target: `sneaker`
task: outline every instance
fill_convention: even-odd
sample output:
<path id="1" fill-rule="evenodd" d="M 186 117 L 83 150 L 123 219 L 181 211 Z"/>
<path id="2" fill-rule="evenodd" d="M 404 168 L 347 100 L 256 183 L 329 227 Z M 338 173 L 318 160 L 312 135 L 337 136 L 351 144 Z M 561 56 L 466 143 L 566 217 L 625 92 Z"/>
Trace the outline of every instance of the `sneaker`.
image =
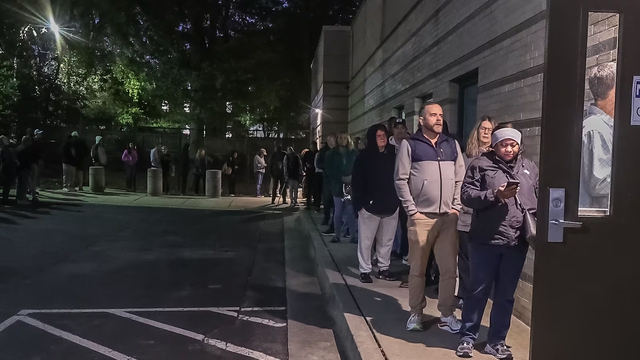
<path id="1" fill-rule="evenodd" d="M 331 227 L 328 229 L 321 233 L 326 236 L 334 236 L 335 234 L 335 229 L 332 227 Z"/>
<path id="2" fill-rule="evenodd" d="M 422 319 L 422 315 L 412 314 L 411 315 L 407 322 L 406 327 L 407 331 L 423 331 Z"/>
<path id="3" fill-rule="evenodd" d="M 382 280 L 389 281 L 396 281 L 397 279 L 387 268 L 386 270 L 382 270 L 378 271 L 377 277 Z"/>
<path id="4" fill-rule="evenodd" d="M 329 242 L 334 243 L 340 243 L 341 241 L 341 239 L 336 237 L 335 237 Z"/>
<path id="5" fill-rule="evenodd" d="M 404 256 L 402 262 L 405 265 L 410 266 L 410 265 L 409 261 L 408 256 Z"/>
<path id="6" fill-rule="evenodd" d="M 275 201 L 273 201 L 272 200 L 271 205 L 275 205 Z"/>
<path id="7" fill-rule="evenodd" d="M 458 357 L 465 358 L 472 358 L 473 356 L 474 345 L 471 342 L 467 341 L 461 341 L 458 347 L 457 346 L 456 354 Z"/>
<path id="8" fill-rule="evenodd" d="M 83 187 L 79 187 L 81 188 L 77 188 L 79 189 L 77 190 L 81 192 L 85 190 L 84 189 Z"/>
<path id="9" fill-rule="evenodd" d="M 344 235 L 345 238 L 351 238 L 351 234 L 348 232 L 347 231 Z"/>
<path id="10" fill-rule="evenodd" d="M 460 321 L 456 317 L 454 313 L 453 315 L 452 315 L 448 317 L 441 317 L 438 326 L 441 329 L 449 332 L 455 334 L 459 333 L 460 330 L 462 325 Z"/>
<path id="11" fill-rule="evenodd" d="M 369 273 L 361 273 L 360 276 L 360 281 L 363 283 L 373 283 L 373 279 L 371 277 Z"/>
<path id="12" fill-rule="evenodd" d="M 228 195 L 231 197 L 235 197 L 237 195 L 233 194 Z"/>
<path id="13" fill-rule="evenodd" d="M 287 205 L 289 203 L 287 201 L 283 201 L 282 203 L 283 205 Z"/>
<path id="14" fill-rule="evenodd" d="M 511 351 L 506 345 L 504 342 L 499 343 L 494 345 L 491 345 L 487 344 L 485 348 L 485 352 L 493 356 L 498 359 L 513 359 L 513 355 Z"/>
<path id="15" fill-rule="evenodd" d="M 66 187 L 65 187 L 61 190 L 65 192 L 70 192 L 70 189 Z"/>

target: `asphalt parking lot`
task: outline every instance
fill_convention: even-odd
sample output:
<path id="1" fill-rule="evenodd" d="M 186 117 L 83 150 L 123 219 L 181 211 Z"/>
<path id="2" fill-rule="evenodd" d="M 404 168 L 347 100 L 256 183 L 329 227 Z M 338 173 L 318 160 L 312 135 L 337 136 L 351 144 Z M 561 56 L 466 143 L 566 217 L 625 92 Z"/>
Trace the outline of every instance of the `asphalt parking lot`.
<path id="1" fill-rule="evenodd" d="M 248 211 L 219 211 L 66 203 L 60 203 L 36 208 L 0 208 L 0 360 L 58 359 L 63 360 L 106 359 L 288 359 L 287 300 L 285 284 L 283 214 Z"/>

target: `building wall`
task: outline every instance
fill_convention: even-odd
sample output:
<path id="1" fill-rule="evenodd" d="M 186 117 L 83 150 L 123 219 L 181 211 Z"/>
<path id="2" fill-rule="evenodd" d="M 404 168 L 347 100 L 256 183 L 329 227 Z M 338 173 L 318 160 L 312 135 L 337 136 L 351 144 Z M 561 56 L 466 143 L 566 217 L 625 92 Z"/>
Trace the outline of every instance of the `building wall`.
<path id="1" fill-rule="evenodd" d="M 417 112 L 427 98 L 442 104 L 451 132 L 458 132 L 459 81 L 467 74 L 477 74 L 478 86 L 477 115 L 490 115 L 500 122 L 511 122 L 523 132 L 527 156 L 538 163 L 539 157 L 543 75 L 546 29 L 546 0 L 434 0 L 399 1 L 366 0 L 352 27 L 352 55 L 349 97 L 349 133 L 361 136 L 369 126 L 385 121 L 389 117 L 398 113 L 397 108 L 403 107 L 410 128 L 417 129 Z M 530 322 L 534 254 L 531 250 L 518 288 L 515 314 L 526 323 Z"/>
<path id="2" fill-rule="evenodd" d="M 348 122 L 348 91 L 350 72 L 349 66 L 351 55 L 351 35 L 349 27 L 331 26 L 325 26 L 322 33 L 312 66 L 312 100 L 310 112 L 312 140 L 320 141 L 329 134 L 336 133 L 347 130 Z"/>

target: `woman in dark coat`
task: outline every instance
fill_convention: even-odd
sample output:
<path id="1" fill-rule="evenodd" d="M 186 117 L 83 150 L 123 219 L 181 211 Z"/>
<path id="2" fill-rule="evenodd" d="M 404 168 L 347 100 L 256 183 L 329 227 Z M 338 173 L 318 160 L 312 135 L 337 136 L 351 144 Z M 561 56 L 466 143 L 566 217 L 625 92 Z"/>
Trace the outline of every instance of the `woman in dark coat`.
<path id="1" fill-rule="evenodd" d="M 528 245 L 524 217 L 525 211 L 535 213 L 537 209 L 538 183 L 538 168 L 533 162 L 523 157 L 521 149 L 522 135 L 518 130 L 511 128 L 503 128 L 492 132 L 492 150 L 471 161 L 461 191 L 461 200 L 464 205 L 472 209 L 474 214 L 469 232 L 470 283 L 467 288 L 469 292 L 464 299 L 462 326 L 460 331 L 461 341 L 456 353 L 461 357 L 471 357 L 478 336 L 485 307 L 493 288 L 493 306 L 491 312 L 491 321 L 485 351 L 499 359 L 506 359 L 514 357 L 505 342 L 509 328 L 514 304 L 514 296 L 527 255 Z"/>

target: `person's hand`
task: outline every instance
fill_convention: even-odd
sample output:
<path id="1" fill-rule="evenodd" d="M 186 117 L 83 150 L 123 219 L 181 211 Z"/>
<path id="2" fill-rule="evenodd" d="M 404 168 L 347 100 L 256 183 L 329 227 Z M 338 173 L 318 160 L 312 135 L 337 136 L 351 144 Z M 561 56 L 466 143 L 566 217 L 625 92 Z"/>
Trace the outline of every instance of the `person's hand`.
<path id="1" fill-rule="evenodd" d="M 427 218 L 426 216 L 419 212 L 417 212 L 417 213 L 411 216 L 411 219 L 415 221 L 422 220 L 426 220 Z"/>
<path id="2" fill-rule="evenodd" d="M 495 191 L 495 196 L 502 201 L 515 197 L 518 191 L 518 186 L 516 185 L 512 186 L 508 188 L 505 186 L 508 184 L 504 183 L 499 189 Z"/>
<path id="3" fill-rule="evenodd" d="M 455 214 L 457 216 L 461 215 L 459 214 L 461 213 L 457 210 L 454 209 L 450 211 L 450 214 Z"/>

